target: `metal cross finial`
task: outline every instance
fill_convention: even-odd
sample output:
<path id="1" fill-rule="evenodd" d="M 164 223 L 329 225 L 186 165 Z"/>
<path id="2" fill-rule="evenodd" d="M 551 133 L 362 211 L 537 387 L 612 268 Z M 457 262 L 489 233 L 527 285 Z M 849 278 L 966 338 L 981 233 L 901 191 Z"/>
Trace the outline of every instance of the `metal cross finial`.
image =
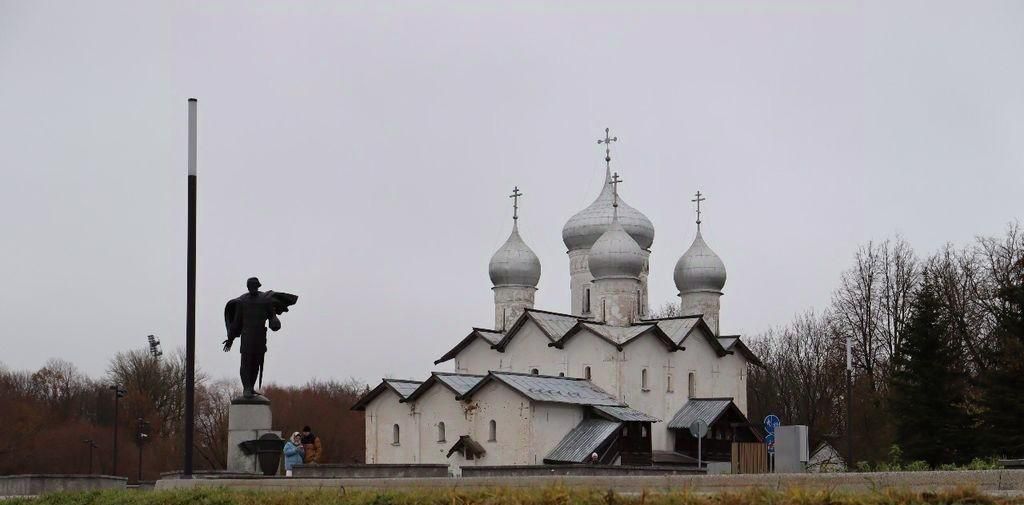
<path id="1" fill-rule="evenodd" d="M 611 178 L 610 183 L 613 187 L 613 207 L 618 208 L 618 202 L 617 187 L 622 181 L 616 171 Z"/>
<path id="2" fill-rule="evenodd" d="M 696 223 L 699 231 L 701 222 L 701 213 L 700 206 L 701 202 L 707 200 L 702 195 L 699 189 L 695 195 L 696 198 L 691 201 L 696 203 L 696 207 L 697 217 Z"/>
<path id="3" fill-rule="evenodd" d="M 518 219 L 518 198 L 524 194 L 519 191 L 518 186 L 515 186 L 513 193 L 509 197 L 513 199 L 514 203 L 514 212 L 513 219 L 516 220 Z"/>
<path id="4" fill-rule="evenodd" d="M 606 127 L 605 132 L 605 138 L 596 140 L 598 144 L 606 144 L 606 167 L 610 167 L 610 143 L 618 140 L 617 137 L 610 137 L 610 129 Z"/>

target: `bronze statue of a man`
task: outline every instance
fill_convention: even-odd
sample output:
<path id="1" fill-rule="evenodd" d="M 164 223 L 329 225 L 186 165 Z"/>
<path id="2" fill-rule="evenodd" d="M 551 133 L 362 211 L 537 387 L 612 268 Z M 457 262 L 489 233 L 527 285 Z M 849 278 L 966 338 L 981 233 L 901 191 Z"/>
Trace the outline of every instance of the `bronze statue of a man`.
<path id="1" fill-rule="evenodd" d="M 277 331 L 282 327 L 278 315 L 288 311 L 288 307 L 297 303 L 297 296 L 273 291 L 262 292 L 257 289 L 262 285 L 255 276 L 247 280 L 248 292 L 227 302 L 225 309 L 225 320 L 227 331 L 227 338 L 223 343 L 223 349 L 226 353 L 231 349 L 234 339 L 241 337 L 240 351 L 241 355 L 240 376 L 243 387 L 243 397 L 248 400 L 266 400 L 254 389 L 258 379 L 261 388 L 264 358 L 267 348 L 267 322 L 271 331 Z"/>

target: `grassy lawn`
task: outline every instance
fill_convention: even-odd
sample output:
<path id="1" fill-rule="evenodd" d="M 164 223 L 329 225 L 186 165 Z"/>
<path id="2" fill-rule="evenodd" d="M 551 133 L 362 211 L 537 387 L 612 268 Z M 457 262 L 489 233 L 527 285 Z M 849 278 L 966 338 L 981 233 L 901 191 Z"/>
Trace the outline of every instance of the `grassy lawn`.
<path id="1" fill-rule="evenodd" d="M 144 492 L 134 491 L 113 491 L 51 494 L 40 497 L 5 500 L 3 505 L 165 505 L 382 505 L 762 505 L 960 505 L 1024 505 L 1024 497 L 1008 498 L 993 497 L 967 489 L 937 493 L 915 493 L 899 491 L 883 491 L 854 494 L 794 489 L 784 492 L 760 491 L 714 494 L 699 494 L 686 492 L 621 495 L 607 491 L 571 489 L 556 486 L 544 489 L 530 490 L 496 488 L 488 490 L 450 490 L 398 491 L 394 492 L 305 490 L 297 491 L 240 491 L 221 489 L 206 489 Z"/>

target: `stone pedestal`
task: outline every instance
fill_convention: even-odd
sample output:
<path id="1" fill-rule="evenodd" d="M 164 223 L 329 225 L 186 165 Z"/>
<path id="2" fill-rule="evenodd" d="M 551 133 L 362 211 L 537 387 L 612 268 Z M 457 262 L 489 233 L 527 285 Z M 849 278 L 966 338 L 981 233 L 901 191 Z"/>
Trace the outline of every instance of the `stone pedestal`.
<path id="1" fill-rule="evenodd" d="M 227 453 L 227 470 L 231 472 L 261 474 L 256 454 L 246 455 L 238 444 L 246 441 L 255 440 L 266 433 L 274 433 L 280 437 L 280 433 L 271 430 L 272 415 L 269 402 L 255 402 L 242 399 L 234 399 L 229 408 L 228 444 Z"/>

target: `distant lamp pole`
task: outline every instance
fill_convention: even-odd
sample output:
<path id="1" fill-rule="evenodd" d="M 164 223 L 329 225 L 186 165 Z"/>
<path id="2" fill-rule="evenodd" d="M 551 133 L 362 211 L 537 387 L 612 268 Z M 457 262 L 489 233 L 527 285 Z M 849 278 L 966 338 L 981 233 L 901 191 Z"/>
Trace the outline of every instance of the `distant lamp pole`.
<path id="1" fill-rule="evenodd" d="M 149 346 L 149 350 L 152 357 L 159 359 L 163 354 L 160 346 L 161 344 L 159 340 L 153 335 L 148 335 L 147 337 Z"/>
<path id="2" fill-rule="evenodd" d="M 141 417 L 137 419 L 137 435 L 136 440 L 138 447 L 138 469 L 137 482 L 141 484 L 142 478 L 143 448 L 143 445 L 149 437 L 148 430 L 150 424 Z"/>
<path id="3" fill-rule="evenodd" d="M 851 338 L 848 336 L 846 340 L 846 379 L 847 392 L 846 396 L 847 410 L 846 416 L 847 460 L 847 471 L 851 470 L 854 466 L 853 455 L 852 430 L 852 405 L 853 401 L 852 394 L 852 375 L 853 371 L 852 358 L 852 347 Z"/>
<path id="4" fill-rule="evenodd" d="M 117 474 L 118 450 L 118 424 L 119 418 L 118 411 L 119 399 L 122 398 L 126 395 L 127 391 L 118 384 L 110 385 L 109 389 L 115 392 L 114 405 L 114 411 L 113 450 L 113 467 L 112 474 L 116 476 Z"/>
<path id="5" fill-rule="evenodd" d="M 194 405 L 195 383 L 195 295 L 196 273 L 196 209 L 197 187 L 197 99 L 189 98 L 188 104 L 187 201 L 187 269 L 186 310 L 186 354 L 184 452 L 183 478 L 191 478 L 193 470 Z"/>
<path id="6" fill-rule="evenodd" d="M 93 450 L 98 448 L 94 440 L 90 439 L 86 439 L 82 442 L 87 445 L 89 450 L 89 461 L 88 474 L 92 475 L 93 471 Z"/>

